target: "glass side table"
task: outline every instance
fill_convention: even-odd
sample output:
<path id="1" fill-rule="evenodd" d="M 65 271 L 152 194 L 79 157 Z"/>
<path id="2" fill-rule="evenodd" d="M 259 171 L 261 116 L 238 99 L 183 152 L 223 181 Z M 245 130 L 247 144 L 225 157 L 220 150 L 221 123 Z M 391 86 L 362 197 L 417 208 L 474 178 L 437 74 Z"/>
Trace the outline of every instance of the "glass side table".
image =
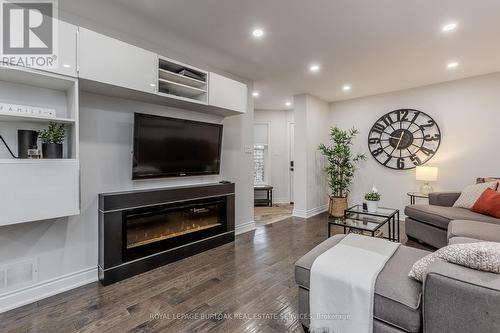
<path id="1" fill-rule="evenodd" d="M 408 192 L 407 194 L 410 198 L 410 202 L 413 206 L 416 202 L 416 198 L 421 198 L 428 199 L 430 195 L 419 192 Z"/>
<path id="2" fill-rule="evenodd" d="M 359 220 L 364 216 L 380 218 L 387 220 L 388 228 L 388 240 L 400 242 L 400 228 L 399 224 L 400 214 L 398 209 L 387 208 L 379 207 L 376 212 L 371 212 L 364 210 L 362 205 L 356 205 L 345 210 L 345 217 L 353 218 Z"/>

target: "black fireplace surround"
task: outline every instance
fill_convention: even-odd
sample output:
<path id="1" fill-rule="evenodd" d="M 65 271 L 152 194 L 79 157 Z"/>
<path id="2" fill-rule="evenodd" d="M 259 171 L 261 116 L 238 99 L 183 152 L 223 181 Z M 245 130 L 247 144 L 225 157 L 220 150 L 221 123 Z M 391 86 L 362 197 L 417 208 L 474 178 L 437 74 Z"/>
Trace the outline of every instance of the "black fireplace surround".
<path id="1" fill-rule="evenodd" d="M 189 186 L 99 194 L 99 279 L 105 285 L 119 281 L 126 278 L 229 242 L 234 241 L 234 184 L 217 184 Z"/>

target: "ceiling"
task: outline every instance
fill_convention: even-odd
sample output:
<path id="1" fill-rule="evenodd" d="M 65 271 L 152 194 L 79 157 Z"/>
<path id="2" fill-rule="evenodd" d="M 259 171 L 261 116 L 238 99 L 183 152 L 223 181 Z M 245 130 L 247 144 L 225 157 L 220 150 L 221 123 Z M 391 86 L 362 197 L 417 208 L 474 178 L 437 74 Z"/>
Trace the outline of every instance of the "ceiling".
<path id="1" fill-rule="evenodd" d="M 285 102 L 295 94 L 308 93 L 329 101 L 336 101 L 398 90 L 500 71 L 500 1 L 496 0 L 403 0 L 148 0 L 64 0 L 59 3 L 61 8 L 117 29 L 128 29 L 138 37 L 151 39 L 192 59 L 203 59 L 204 63 L 255 81 L 255 88 L 261 95 L 254 101 L 257 109 L 285 109 Z M 251 37 L 251 30 L 259 26 L 265 30 L 264 38 L 257 40 Z M 458 29 L 445 34 L 440 30 L 445 23 L 458 22 Z M 309 66 L 312 62 L 321 64 L 320 72 L 314 74 L 309 72 Z M 451 70 L 445 66 L 451 61 L 458 61 L 460 66 Z M 346 84 L 352 85 L 352 90 L 346 93 L 341 87 Z M 141 21 L 149 31 L 138 31 Z"/>

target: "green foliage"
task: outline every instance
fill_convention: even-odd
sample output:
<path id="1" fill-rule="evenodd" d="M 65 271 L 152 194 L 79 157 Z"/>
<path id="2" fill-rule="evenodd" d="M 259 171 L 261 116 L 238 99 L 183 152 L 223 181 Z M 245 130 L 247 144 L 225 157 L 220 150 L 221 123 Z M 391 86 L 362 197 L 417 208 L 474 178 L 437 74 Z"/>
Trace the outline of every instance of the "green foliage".
<path id="1" fill-rule="evenodd" d="M 321 143 L 318 149 L 327 158 L 328 164 L 325 170 L 328 176 L 330 188 L 333 196 L 340 197 L 346 197 L 349 193 L 353 178 L 356 168 L 356 164 L 361 160 L 365 160 L 366 156 L 363 154 L 354 155 L 351 150 L 353 144 L 353 140 L 359 133 L 358 129 L 353 128 L 349 130 L 343 130 L 335 126 L 330 128 L 330 139 L 333 144 L 332 146 L 327 146 Z"/>
<path id="2" fill-rule="evenodd" d="M 54 122 L 49 122 L 48 128 L 38 131 L 39 136 L 42 142 L 43 143 L 47 143 L 62 144 L 64 140 L 65 136 L 65 133 L 64 124 L 58 124 Z"/>
<path id="3" fill-rule="evenodd" d="M 373 192 L 373 191 L 365 194 L 365 200 L 370 201 L 380 201 L 381 197 L 381 195 L 377 192 Z"/>

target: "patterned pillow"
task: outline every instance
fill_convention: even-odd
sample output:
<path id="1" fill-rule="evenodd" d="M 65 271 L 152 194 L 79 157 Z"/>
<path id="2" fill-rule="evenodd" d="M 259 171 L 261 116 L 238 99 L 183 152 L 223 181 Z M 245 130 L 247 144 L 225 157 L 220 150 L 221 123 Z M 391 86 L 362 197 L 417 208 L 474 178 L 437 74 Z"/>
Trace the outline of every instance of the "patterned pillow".
<path id="1" fill-rule="evenodd" d="M 497 189 L 498 183 L 496 182 L 489 182 L 485 183 L 481 183 L 468 186 L 463 190 L 460 196 L 454 204 L 453 207 L 458 207 L 470 209 L 479 198 L 484 191 L 488 188 L 495 190 Z"/>
<path id="2" fill-rule="evenodd" d="M 440 261 L 446 261 L 473 269 L 500 274 L 500 243 L 496 242 L 479 242 L 475 243 L 453 244 L 442 248 L 422 258 L 414 264 L 408 276 L 422 282 L 427 274 L 430 266 L 433 262 Z"/>
<path id="3" fill-rule="evenodd" d="M 436 261 L 444 261 L 436 255 L 436 252 L 427 255 L 416 262 L 414 264 L 408 275 L 410 277 L 418 281 L 423 282 L 423 279 L 424 281 L 426 274 L 427 276 L 429 266 Z"/>

